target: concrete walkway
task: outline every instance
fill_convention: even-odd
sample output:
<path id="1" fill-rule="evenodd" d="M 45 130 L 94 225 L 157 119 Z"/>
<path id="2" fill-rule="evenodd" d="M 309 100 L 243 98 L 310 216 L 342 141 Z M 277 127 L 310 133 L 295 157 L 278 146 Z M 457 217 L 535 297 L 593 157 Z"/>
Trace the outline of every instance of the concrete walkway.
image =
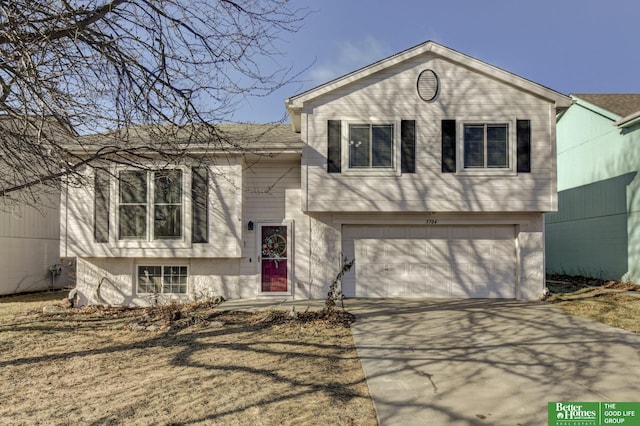
<path id="1" fill-rule="evenodd" d="M 527 302 L 484 300 L 372 300 L 353 299 L 345 301 L 346 308 L 357 317 L 353 332 L 357 348 L 381 425 L 547 425 L 547 403 L 557 401 L 640 401 L 640 336 L 590 321 L 567 315 L 550 304 Z"/>
<path id="2" fill-rule="evenodd" d="M 304 299 L 296 300 L 292 300 L 288 297 L 273 297 L 262 299 L 233 299 L 225 301 L 216 308 L 225 311 L 245 311 L 252 312 L 272 309 L 289 311 L 293 309 L 298 312 L 323 310 L 325 304 L 325 300 L 315 299 L 310 300 Z"/>

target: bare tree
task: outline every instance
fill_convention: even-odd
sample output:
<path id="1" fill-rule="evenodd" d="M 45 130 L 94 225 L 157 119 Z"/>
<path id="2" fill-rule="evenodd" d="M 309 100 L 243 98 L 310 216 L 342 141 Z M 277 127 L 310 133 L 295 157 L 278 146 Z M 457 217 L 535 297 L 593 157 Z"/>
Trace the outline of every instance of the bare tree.
<path id="1" fill-rule="evenodd" d="M 294 32 L 299 29 L 306 12 L 291 6 L 284 0 L 0 0 L 0 195 L 5 200 L 20 197 L 20 201 L 34 202 L 38 196 L 34 188 L 59 186 L 60 177 L 72 175 L 86 165 L 96 161 L 133 161 L 152 152 L 163 154 L 181 152 L 191 140 L 222 145 L 228 143 L 215 124 L 230 120 L 239 100 L 246 96 L 265 96 L 292 80 L 292 69 L 278 65 L 276 43 L 284 32 Z M 147 136 L 142 145 L 128 129 L 143 126 Z M 100 140 L 85 135 L 102 134 Z M 181 146 L 170 145 L 177 140 Z"/>

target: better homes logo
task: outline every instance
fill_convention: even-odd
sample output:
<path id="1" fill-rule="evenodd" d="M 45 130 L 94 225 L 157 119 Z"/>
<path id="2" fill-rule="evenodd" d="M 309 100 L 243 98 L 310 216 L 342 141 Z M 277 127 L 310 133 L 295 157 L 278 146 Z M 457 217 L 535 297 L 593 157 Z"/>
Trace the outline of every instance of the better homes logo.
<path id="1" fill-rule="evenodd" d="M 558 402 L 549 403 L 549 411 L 548 424 L 551 426 L 594 426 L 598 424 L 598 403 L 580 403 Z"/>

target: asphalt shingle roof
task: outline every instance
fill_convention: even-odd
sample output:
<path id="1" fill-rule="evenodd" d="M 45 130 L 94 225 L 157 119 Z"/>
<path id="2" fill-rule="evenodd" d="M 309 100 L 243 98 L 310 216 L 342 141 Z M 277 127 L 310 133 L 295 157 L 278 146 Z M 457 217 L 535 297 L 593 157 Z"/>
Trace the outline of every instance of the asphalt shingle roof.
<path id="1" fill-rule="evenodd" d="M 113 145 L 123 141 L 123 147 L 132 148 L 142 147 L 150 144 L 167 143 L 166 147 L 178 148 L 183 147 L 192 151 L 205 150 L 211 152 L 219 151 L 224 152 L 236 151 L 245 152 L 278 152 L 287 151 L 301 152 L 304 145 L 300 137 L 289 124 L 217 124 L 213 132 L 209 129 L 204 127 L 196 128 L 177 129 L 161 126 L 138 126 L 101 134 L 89 135 L 78 138 L 75 145 L 71 150 L 90 152 L 97 150 L 106 145 Z"/>
<path id="2" fill-rule="evenodd" d="M 588 102 L 622 117 L 625 117 L 638 111 L 640 111 L 640 94 L 633 93 L 625 94 L 609 94 L 602 93 L 598 94 L 572 94 L 572 95 Z"/>

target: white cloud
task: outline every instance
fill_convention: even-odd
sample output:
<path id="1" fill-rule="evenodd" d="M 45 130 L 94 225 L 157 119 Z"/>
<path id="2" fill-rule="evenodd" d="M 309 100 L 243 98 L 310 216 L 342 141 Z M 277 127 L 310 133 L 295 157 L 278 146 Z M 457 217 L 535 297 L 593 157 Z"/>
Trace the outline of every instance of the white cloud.
<path id="1" fill-rule="evenodd" d="M 331 48 L 331 52 L 325 52 L 319 60 L 318 64 L 310 70 L 309 75 L 313 86 L 322 84 L 333 79 L 361 68 L 386 57 L 389 56 L 388 49 L 379 41 L 372 37 L 368 37 L 359 41 L 353 42 L 352 41 L 335 43 Z M 327 63 L 322 61 L 327 59 Z"/>

